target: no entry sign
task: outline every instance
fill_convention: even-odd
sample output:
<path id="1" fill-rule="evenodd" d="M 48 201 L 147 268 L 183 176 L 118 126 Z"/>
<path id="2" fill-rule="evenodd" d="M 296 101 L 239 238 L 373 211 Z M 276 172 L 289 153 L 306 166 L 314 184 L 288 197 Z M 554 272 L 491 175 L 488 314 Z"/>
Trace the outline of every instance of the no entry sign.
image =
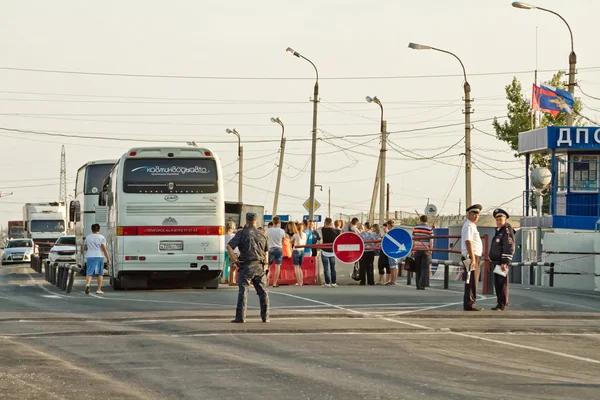
<path id="1" fill-rule="evenodd" d="M 353 232 L 344 232 L 335 239 L 333 245 L 334 254 L 339 261 L 347 263 L 353 263 L 359 260 L 364 253 L 365 245 L 361 237 Z"/>

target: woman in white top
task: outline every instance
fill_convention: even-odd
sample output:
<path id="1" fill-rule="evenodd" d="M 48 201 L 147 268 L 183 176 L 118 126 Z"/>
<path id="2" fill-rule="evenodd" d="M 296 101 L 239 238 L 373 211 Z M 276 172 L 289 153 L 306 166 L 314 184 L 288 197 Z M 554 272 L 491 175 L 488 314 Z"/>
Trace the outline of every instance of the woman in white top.
<path id="1" fill-rule="evenodd" d="M 98 284 L 96 294 L 103 294 L 102 287 L 102 281 L 104 270 L 104 258 L 106 258 L 106 263 L 109 264 L 111 263 L 107 250 L 106 243 L 106 239 L 100 233 L 100 224 L 93 224 L 91 228 L 92 233 L 85 238 L 84 245 L 84 249 L 86 252 L 86 283 L 85 294 L 89 294 L 92 277 L 97 275 L 97 282 Z"/>
<path id="2" fill-rule="evenodd" d="M 301 224 L 291 223 L 292 227 L 293 234 L 292 240 L 292 244 L 294 248 L 292 255 L 292 260 L 295 272 L 295 276 L 297 281 L 296 285 L 301 286 L 303 285 L 303 274 L 301 268 L 304 256 L 304 248 L 299 248 L 296 246 L 302 246 L 306 245 L 307 239 L 307 235 L 303 232 Z"/>

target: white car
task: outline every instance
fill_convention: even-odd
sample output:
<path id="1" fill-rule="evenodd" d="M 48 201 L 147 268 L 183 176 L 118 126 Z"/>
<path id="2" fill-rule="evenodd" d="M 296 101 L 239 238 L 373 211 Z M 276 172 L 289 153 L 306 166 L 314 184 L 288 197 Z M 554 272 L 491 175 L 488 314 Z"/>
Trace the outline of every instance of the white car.
<path id="1" fill-rule="evenodd" d="M 76 262 L 76 237 L 71 235 L 65 235 L 67 236 L 62 236 L 56 241 L 54 245 L 50 250 L 48 257 L 48 263 L 72 263 Z"/>
<path id="2" fill-rule="evenodd" d="M 4 248 L 2 255 L 2 264 L 15 263 L 20 263 L 29 262 L 34 251 L 34 242 L 30 239 L 12 239 L 14 240 L 9 240 L 5 243 Z"/>

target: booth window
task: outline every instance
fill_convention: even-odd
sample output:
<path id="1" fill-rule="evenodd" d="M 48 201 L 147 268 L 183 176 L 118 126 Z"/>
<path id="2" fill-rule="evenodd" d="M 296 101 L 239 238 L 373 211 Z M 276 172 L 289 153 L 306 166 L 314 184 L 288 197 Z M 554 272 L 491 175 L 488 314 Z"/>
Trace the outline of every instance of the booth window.
<path id="1" fill-rule="evenodd" d="M 583 156 L 572 156 L 571 181 L 571 191 L 598 191 L 598 165 L 599 157 L 595 155 L 587 155 Z"/>
<path id="2" fill-rule="evenodd" d="M 567 180 L 568 163 L 566 155 L 557 156 L 557 167 L 558 171 L 557 182 L 557 192 L 561 193 L 566 192 L 568 187 Z"/>

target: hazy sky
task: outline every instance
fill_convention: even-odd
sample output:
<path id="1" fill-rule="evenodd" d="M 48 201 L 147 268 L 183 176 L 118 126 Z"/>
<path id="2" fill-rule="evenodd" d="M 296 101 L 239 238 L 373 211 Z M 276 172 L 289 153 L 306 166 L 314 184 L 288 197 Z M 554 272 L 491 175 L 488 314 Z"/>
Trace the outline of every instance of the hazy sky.
<path id="1" fill-rule="evenodd" d="M 484 171 L 473 168 L 473 200 L 488 208 L 501 204 L 515 213 L 521 213 L 524 164 L 514 159 L 506 144 L 484 133 L 493 133 L 490 118 L 506 116 L 505 86 L 517 75 L 529 96 L 536 60 L 536 25 L 538 34 L 538 66 L 542 80 L 550 79 L 553 70 L 567 69 L 570 43 L 567 28 L 559 18 L 541 11 L 514 9 L 508 0 L 355 1 L 307 0 L 302 2 L 285 0 L 225 1 L 40 1 L 3 1 L 0 28 L 0 127 L 65 135 L 53 136 L 0 130 L 2 146 L 0 189 L 15 195 L 0 199 L 0 223 L 22 218 L 22 203 L 58 200 L 59 191 L 60 147 L 66 145 L 69 193 L 73 193 L 76 169 L 89 160 L 118 158 L 131 147 L 154 144 L 143 141 L 173 141 L 172 146 L 193 140 L 215 151 L 223 160 L 227 199 L 237 200 L 237 141 L 224 130 L 236 127 L 241 134 L 245 153 L 244 202 L 272 207 L 280 129 L 268 119 L 273 116 L 283 119 L 288 139 L 279 212 L 299 218 L 305 213 L 301 205 L 309 195 L 310 141 L 314 71 L 308 63 L 284 52 L 289 45 L 313 61 L 320 71 L 319 137 L 316 181 L 325 189 L 316 195 L 324 208 L 316 214 L 326 214 L 327 190 L 331 187 L 333 213 L 368 212 L 378 154 L 379 108 L 363 98 L 376 95 L 383 101 L 392 147 L 388 153 L 388 181 L 391 185 L 391 210 L 423 211 L 428 198 L 445 214 L 457 213 L 460 199 L 464 199 L 463 141 L 442 155 L 453 157 L 415 161 L 397 152 L 399 146 L 412 151 L 411 157 L 430 157 L 448 149 L 464 136 L 461 68 L 455 58 L 438 52 L 409 50 L 410 40 L 455 52 L 464 62 L 475 99 L 472 120 L 476 130 L 472 133 L 473 162 Z M 587 93 L 600 98 L 600 54 L 597 50 L 597 17 L 600 13 L 600 2 L 589 0 L 567 2 L 539 0 L 536 4 L 559 12 L 572 26 L 578 62 L 578 82 Z M 183 78 L 114 76 L 18 71 L 12 68 L 111 73 L 188 76 Z M 599 117 L 600 101 L 582 97 L 586 116 Z M 73 138 L 68 135 L 92 136 L 97 139 Z"/>

